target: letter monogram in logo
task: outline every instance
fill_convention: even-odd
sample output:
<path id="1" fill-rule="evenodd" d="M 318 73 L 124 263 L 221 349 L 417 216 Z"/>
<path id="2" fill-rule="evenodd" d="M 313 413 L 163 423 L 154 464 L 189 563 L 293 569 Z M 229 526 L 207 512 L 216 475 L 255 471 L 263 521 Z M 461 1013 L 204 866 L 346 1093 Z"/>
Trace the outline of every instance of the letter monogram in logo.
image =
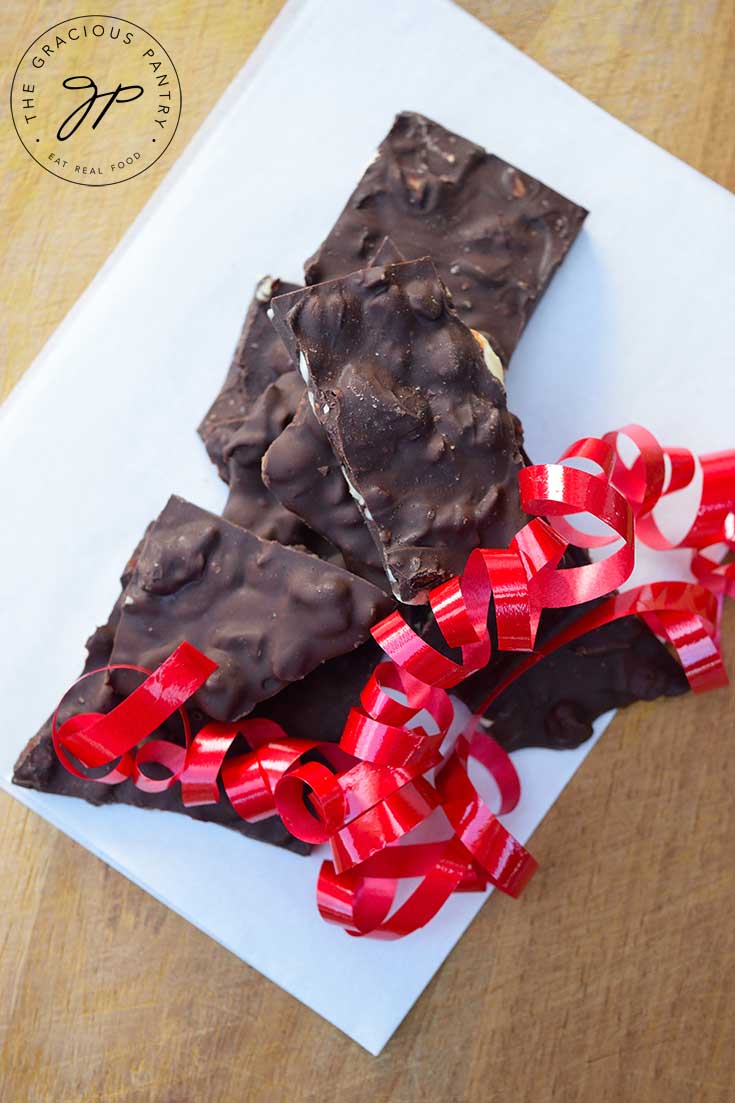
<path id="1" fill-rule="evenodd" d="M 39 36 L 26 51 L 16 69 L 11 90 L 11 109 L 15 128 L 25 149 L 38 164 L 59 178 L 91 187 L 122 182 L 140 174 L 163 155 L 175 134 L 181 110 L 181 89 L 174 64 L 162 45 L 143 28 L 126 20 L 108 16 L 89 16 L 63 21 Z"/>
<path id="2" fill-rule="evenodd" d="M 136 99 L 143 95 L 145 89 L 140 85 L 118 85 L 116 89 L 110 92 L 99 92 L 92 77 L 79 75 L 66 78 L 63 82 L 63 87 L 72 90 L 79 89 L 92 90 L 91 95 L 74 109 L 61 124 L 57 132 L 58 141 L 65 141 L 72 137 L 78 128 L 84 121 L 97 100 L 106 99 L 107 101 L 92 124 L 93 130 L 97 127 L 113 103 L 126 103 Z"/>

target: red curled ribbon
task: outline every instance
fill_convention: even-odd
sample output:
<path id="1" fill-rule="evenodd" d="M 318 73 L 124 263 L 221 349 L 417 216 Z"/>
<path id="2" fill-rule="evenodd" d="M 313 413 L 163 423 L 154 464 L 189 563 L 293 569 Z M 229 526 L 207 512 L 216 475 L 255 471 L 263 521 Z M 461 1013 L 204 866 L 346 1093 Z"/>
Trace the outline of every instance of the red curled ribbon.
<path id="1" fill-rule="evenodd" d="M 694 691 L 704 691 L 727 682 L 718 643 L 722 600 L 735 594 L 735 564 L 724 561 L 735 548 L 735 451 L 696 458 L 685 449 L 663 449 L 647 430 L 633 425 L 603 437 L 578 440 L 557 463 L 528 467 L 519 474 L 522 506 L 533 517 L 505 549 L 478 549 L 470 554 L 463 574 L 436 588 L 428 599 L 446 645 L 460 650 L 461 660 L 449 658 L 416 634 L 397 610 L 373 628 L 373 635 L 391 661 L 378 664 L 348 717 L 339 745 L 292 739 L 274 722 L 258 718 L 231 724 L 210 722 L 192 739 L 184 705 L 217 666 L 188 643 L 181 646 L 132 693 L 108 714 L 75 715 L 57 729 L 58 708 L 52 723 L 53 742 L 62 765 L 77 776 L 113 784 L 129 779 L 144 791 L 156 792 L 180 782 L 184 806 L 215 803 L 225 795 L 241 818 L 251 823 L 277 813 L 291 834 L 309 843 L 329 843 L 333 855 L 322 864 L 317 885 L 317 906 L 322 917 L 357 937 L 400 938 L 428 923 L 455 891 L 484 891 L 489 884 L 517 897 L 537 867 L 533 858 L 497 819 L 520 800 L 520 782 L 509 756 L 477 723 L 478 718 L 514 680 L 556 649 L 598 627 L 625 616 L 640 615 L 658 636 L 673 646 Z M 635 535 L 655 549 L 692 548 L 691 568 L 699 583 L 659 582 L 609 597 L 534 650 L 542 610 L 583 604 L 614 592 L 633 571 Z M 528 651 L 530 655 L 499 683 L 453 743 L 448 736 L 455 711 L 446 690 L 488 664 L 492 655 L 491 611 L 499 650 Z M 675 544 L 662 534 L 653 513 L 660 499 L 691 484 L 701 477 L 700 503 L 686 536 Z M 496 782 L 501 801 L 495 814 L 480 796 L 468 773 L 471 760 L 483 766 Z M 567 547 L 601 548 L 618 543 L 606 558 L 571 569 L 560 565 Z M 184 747 L 153 736 L 157 729 L 178 711 L 184 727 Z M 607 535 L 591 535 L 577 528 L 570 517 L 590 514 L 607 527 Z M 407 835 L 430 819 L 436 828 L 431 841 L 406 842 Z M 624 464 L 617 448 L 623 436 L 638 450 L 633 464 Z M 418 878 L 418 885 L 395 907 L 401 880 Z M 153 779 L 140 768 L 152 762 L 169 770 L 164 780 Z M 86 768 L 110 767 L 102 776 L 82 772 L 69 755 Z M 237 755 L 229 752 L 238 738 L 248 747 Z M 573 465 L 583 462 L 596 468 L 594 473 Z"/>

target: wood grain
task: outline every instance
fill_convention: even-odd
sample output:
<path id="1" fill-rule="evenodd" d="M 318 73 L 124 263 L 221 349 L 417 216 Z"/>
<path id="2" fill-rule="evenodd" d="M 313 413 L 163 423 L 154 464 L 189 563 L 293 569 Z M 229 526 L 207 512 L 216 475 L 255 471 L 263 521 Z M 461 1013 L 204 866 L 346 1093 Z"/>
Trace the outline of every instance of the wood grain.
<path id="1" fill-rule="evenodd" d="M 636 707 L 619 716 L 536 833 L 533 846 L 544 868 L 520 903 L 492 898 L 380 1058 L 372 1058 L 218 946 L 13 801 L 0 797 L 0 1098 L 15 1103 L 250 1101 L 471 1101 L 724 1103 L 735 1098 L 735 951 L 733 850 L 735 773 L 732 749 L 735 691 Z M 186 100 L 181 126 L 169 154 L 144 176 L 104 193 L 60 183 L 29 161 L 6 118 L 0 136 L 5 171 L 0 191 L 4 288 L 0 397 L 11 389 L 109 253 L 244 61 L 281 5 L 277 0 L 159 0 L 156 4 L 118 0 L 114 13 L 152 27 L 176 61 Z M 735 8 L 730 0 L 584 0 L 471 0 L 464 6 L 522 49 L 618 117 L 728 187 L 735 188 L 735 92 L 730 69 L 735 43 Z M 68 3 L 55 0 L 5 0 L 0 31 L 3 49 L 3 103 L 16 60 L 39 31 L 71 13 Z M 735 618 L 730 611 L 724 640 L 735 652 Z"/>

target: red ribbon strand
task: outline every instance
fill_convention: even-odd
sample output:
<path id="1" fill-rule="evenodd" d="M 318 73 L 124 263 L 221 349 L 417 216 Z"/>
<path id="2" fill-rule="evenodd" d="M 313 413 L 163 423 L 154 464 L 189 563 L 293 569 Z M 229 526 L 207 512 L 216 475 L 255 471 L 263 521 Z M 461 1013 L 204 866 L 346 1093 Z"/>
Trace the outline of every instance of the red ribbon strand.
<path id="1" fill-rule="evenodd" d="M 77 714 L 58 727 L 55 713 L 51 734 L 59 760 L 73 775 L 113 785 L 129 780 L 145 792 L 158 792 L 180 783 L 184 806 L 217 803 L 224 795 L 241 818 L 252 823 L 277 813 L 290 833 L 309 843 L 330 845 L 331 857 L 321 865 L 316 892 L 319 914 L 355 937 L 400 938 L 428 924 L 454 892 L 483 891 L 490 885 L 517 897 L 536 869 L 536 862 L 497 818 L 515 808 L 520 798 L 519 778 L 507 753 L 479 727 L 478 718 L 512 683 L 549 654 L 594 629 L 626 616 L 638 615 L 675 650 L 694 691 L 710 690 L 727 682 L 719 646 L 719 623 L 724 596 L 735 596 L 735 563 L 726 561 L 735 548 L 735 451 L 696 457 L 686 449 L 664 449 L 642 426 L 630 425 L 603 438 L 585 438 L 572 445 L 557 463 L 526 467 L 519 476 L 522 505 L 532 519 L 504 549 L 478 549 L 469 556 L 464 572 L 430 593 L 431 610 L 447 647 L 459 651 L 460 658 L 449 658 L 414 632 L 397 609 L 372 630 L 389 661 L 378 664 L 349 715 L 339 745 L 289 738 L 280 726 L 264 718 L 229 724 L 210 722 L 193 738 L 184 706 L 217 666 L 185 642 L 154 672 L 125 666 L 146 676 L 138 688 L 107 714 Z M 449 736 L 455 709 L 446 691 L 489 663 L 492 654 L 491 615 L 499 650 L 530 653 L 493 691 L 453 742 Z M 665 581 L 614 594 L 633 570 L 636 536 L 655 550 L 689 547 L 695 584 Z M 685 536 L 675 544 L 664 536 L 654 515 L 661 498 L 693 484 L 702 479 L 698 507 Z M 536 637 L 543 609 L 577 606 L 613 594 L 537 648 Z M 494 813 L 469 778 L 473 760 L 493 778 L 500 798 Z M 568 546 L 613 549 L 602 559 L 573 569 L 561 566 Z M 183 725 L 184 746 L 154 735 L 178 711 Z M 585 513 L 605 525 L 606 535 L 590 534 L 573 521 Z M 428 820 L 432 841 L 413 842 L 407 837 Z M 637 451 L 632 464 L 624 463 L 617 448 L 623 438 Z M 400 882 L 419 880 L 403 902 L 396 906 Z M 163 780 L 153 778 L 141 768 L 154 763 L 168 772 Z M 230 754 L 237 739 L 242 751 Z"/>

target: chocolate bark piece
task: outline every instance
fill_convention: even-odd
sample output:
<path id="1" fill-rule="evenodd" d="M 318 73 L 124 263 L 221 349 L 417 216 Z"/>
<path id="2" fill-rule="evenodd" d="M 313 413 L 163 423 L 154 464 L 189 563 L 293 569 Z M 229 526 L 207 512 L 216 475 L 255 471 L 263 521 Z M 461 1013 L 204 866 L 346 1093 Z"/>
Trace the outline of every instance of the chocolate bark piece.
<path id="1" fill-rule="evenodd" d="M 285 500 L 273 495 L 262 479 L 261 461 L 270 444 L 292 419 L 304 390 L 303 381 L 293 365 L 287 370 L 288 352 L 266 317 L 271 295 L 280 283 L 267 278 L 259 284 L 245 326 L 244 334 L 223 391 L 205 421 L 210 452 L 231 489 L 224 512 L 226 518 L 264 538 L 290 545 L 302 545 L 325 558 L 333 558 L 334 546 L 315 536 L 314 528 L 302 512 L 295 516 Z M 369 535 L 364 533 L 362 542 L 371 547 L 376 562 L 361 564 L 358 573 L 385 588 L 385 580 Z M 378 251 L 384 262 L 404 259 L 389 238 L 384 238 Z M 329 453 L 330 461 L 341 478 L 338 466 L 320 428 L 314 423 L 322 439 L 315 442 L 320 451 Z M 364 527 L 358 513 L 353 509 L 353 524 Z M 283 285 L 283 290 L 296 289 L 294 285 Z M 314 458 L 305 456 L 307 468 Z M 279 376 L 266 384 L 276 370 Z M 229 382 L 234 371 L 234 391 Z M 223 407 L 227 416 L 219 420 Z M 333 498 L 338 488 L 333 486 L 331 492 Z M 324 463 L 314 462 L 314 470 Z"/>
<path id="2" fill-rule="evenodd" d="M 220 665 L 196 695 L 194 702 L 205 714 L 222 721 L 234 721 L 250 713 L 257 703 L 271 697 L 288 684 L 302 678 L 322 662 L 352 650 L 368 638 L 370 627 L 389 611 L 392 603 L 374 586 L 343 569 L 304 552 L 262 539 L 177 497 L 172 497 L 152 528 L 128 585 L 112 652 L 112 662 L 155 668 L 185 639 Z M 126 671 L 112 672 L 112 685 L 120 692 L 129 692 L 130 679 Z"/>
<path id="3" fill-rule="evenodd" d="M 245 823 L 224 797 L 217 804 L 189 807 L 183 805 L 178 784 L 164 793 L 144 793 L 130 781 L 111 786 L 90 780 L 76 778 L 61 765 L 54 750 L 51 732 L 52 721 L 50 717 L 26 746 L 15 764 L 13 782 L 22 787 L 84 799 L 93 804 L 128 804 L 143 808 L 179 812 L 201 821 L 214 822 L 235 830 L 246 836 L 277 845 L 301 854 L 309 853 L 311 847 L 290 835 L 277 816 L 252 824 Z M 99 675 L 81 682 L 66 699 L 59 713 L 59 726 L 70 716 L 84 712 L 107 712 L 121 700 L 105 676 Z M 124 597 L 121 593 L 106 624 L 96 630 L 87 642 L 87 658 L 82 673 L 100 669 L 109 663 L 115 634 Z M 184 743 L 179 719 L 174 717 L 164 726 L 163 737 L 175 742 Z M 206 721 L 205 717 L 192 715 L 193 731 L 197 731 Z M 121 579 L 124 587 L 129 564 Z M 232 750 L 240 751 L 236 744 Z"/>
<path id="4" fill-rule="evenodd" d="M 424 602 L 430 589 L 461 571 L 473 547 L 505 547 L 522 523 L 517 477 L 522 462 L 516 422 L 507 408 L 504 388 L 490 370 L 477 339 L 451 309 L 445 289 L 429 257 L 416 261 L 377 267 L 273 299 L 273 321 L 297 347 L 315 415 L 324 428 L 378 548 L 394 593 L 403 602 Z"/>
<path id="5" fill-rule="evenodd" d="M 326 435 L 304 394 L 292 421 L 273 442 L 265 454 L 262 465 L 262 480 L 290 517 L 299 517 L 313 530 L 319 533 L 341 551 L 347 568 L 385 589 L 389 586 L 382 565 L 382 558 L 369 532 Z"/>
<path id="6" fill-rule="evenodd" d="M 224 447 L 222 455 L 228 467 L 230 492 L 223 514 L 225 518 L 265 539 L 276 540 L 284 544 L 306 544 L 309 538 L 309 530 L 302 520 L 281 503 L 264 483 L 261 471 L 262 458 L 271 444 L 291 421 L 305 392 L 303 380 L 296 371 L 285 373 L 265 389 Z"/>
<path id="7" fill-rule="evenodd" d="M 367 528 L 341 468 L 322 427 L 311 409 L 308 396 L 304 394 L 292 421 L 273 442 L 263 458 L 262 473 L 264 483 L 285 509 L 301 518 L 310 529 L 319 533 L 341 552 L 349 569 L 384 589 L 389 587 L 382 565 L 382 558 Z M 372 266 L 401 262 L 405 259 L 390 238 L 385 237 L 371 260 Z"/>
<path id="8" fill-rule="evenodd" d="M 301 854 L 309 853 L 311 846 L 291 837 L 277 816 L 252 824 L 242 821 L 225 798 L 216 804 L 186 808 L 182 803 L 178 784 L 161 794 L 144 794 L 129 781 L 113 787 L 75 778 L 60 765 L 53 748 L 50 718 L 24 749 L 16 764 L 13 782 L 28 788 L 85 799 L 94 804 L 121 803 L 182 813 L 201 821 L 214 822 L 253 838 L 280 846 Z M 350 708 L 358 702 L 360 693 L 374 667 L 386 657 L 370 639 L 354 651 L 327 661 L 301 680 L 288 686 L 274 697 L 259 704 L 251 715 L 269 718 L 282 725 L 288 736 L 336 743 L 340 739 Z M 69 716 L 84 711 L 107 711 L 121 700 L 102 677 L 83 681 L 60 712 L 59 724 Z M 88 642 L 89 655 L 84 670 L 93 670 L 108 665 L 122 600 L 122 594 L 107 624 L 96 631 Z M 211 719 L 188 703 L 187 708 L 193 734 L 197 732 Z M 163 738 L 182 743 L 179 719 L 174 717 L 164 726 Z M 421 610 L 412 611 L 411 623 L 417 631 L 422 627 Z M 237 740 L 228 755 L 239 754 L 245 747 Z"/>
<path id="9" fill-rule="evenodd" d="M 538 746 L 561 750 L 575 748 L 592 736 L 592 722 L 604 712 L 628 706 L 635 701 L 682 695 L 690 688 L 680 665 L 639 617 L 631 617 L 601 627 L 556 651 L 525 673 L 503 693 L 487 712 L 490 733 L 509 751 L 528 746 Z M 473 710 L 478 708 L 494 686 L 524 659 L 523 655 L 496 652 L 489 666 L 455 688 L 453 692 Z M 546 610 L 538 638 L 542 642 L 579 616 L 583 610 Z"/>
<path id="10" fill-rule="evenodd" d="M 223 480 L 228 481 L 229 472 L 224 456 L 225 446 L 267 386 L 293 367 L 287 353 L 269 321 L 268 312 L 271 296 L 297 289 L 298 285 L 284 282 L 275 277 L 267 276 L 261 279 L 256 286 L 231 365 L 221 389 L 197 430 L 212 461 L 216 465 Z"/>
<path id="11" fill-rule="evenodd" d="M 398 116 L 324 243 L 305 265 L 306 282 L 313 285 L 364 267 L 379 240 L 388 233 L 400 251 L 409 258 L 430 255 L 453 296 L 455 308 L 466 323 L 486 334 L 506 366 L 535 307 L 580 230 L 587 212 L 534 178 L 422 115 L 405 111 Z"/>

